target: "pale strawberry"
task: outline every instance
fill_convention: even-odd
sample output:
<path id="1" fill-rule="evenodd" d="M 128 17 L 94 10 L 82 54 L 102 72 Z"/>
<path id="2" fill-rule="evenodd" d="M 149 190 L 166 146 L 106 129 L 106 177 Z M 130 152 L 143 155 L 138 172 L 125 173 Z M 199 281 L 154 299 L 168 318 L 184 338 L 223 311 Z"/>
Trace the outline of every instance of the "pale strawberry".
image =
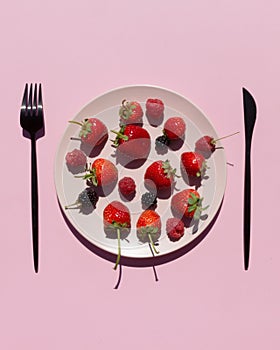
<path id="1" fill-rule="evenodd" d="M 177 116 L 169 118 L 166 122 L 165 122 L 163 130 L 163 134 L 166 136 L 169 141 L 181 139 L 183 139 L 186 131 L 186 126 L 185 121 L 180 117 Z"/>
<path id="2" fill-rule="evenodd" d="M 195 151 L 201 153 L 205 158 L 209 158 L 210 157 L 212 153 L 214 153 L 217 148 L 217 144 L 218 141 L 232 136 L 237 134 L 240 132 L 237 132 L 232 134 L 215 139 L 212 137 L 208 135 L 206 135 L 198 139 L 195 144 Z M 218 147 L 218 148 L 222 148 L 223 147 Z"/>
<path id="3" fill-rule="evenodd" d="M 179 192 L 174 195 L 171 200 L 171 209 L 174 216 L 180 219 L 190 219 L 199 220 L 201 216 L 202 211 L 209 207 L 202 208 L 202 203 L 203 199 L 197 191 L 193 189 L 187 189 Z"/>
<path id="4" fill-rule="evenodd" d="M 85 118 L 82 122 L 74 121 L 76 120 L 69 121 L 70 123 L 78 125 L 81 127 L 79 134 L 81 140 L 84 144 L 89 145 L 93 147 L 100 145 L 103 142 L 108 138 L 108 132 L 107 128 L 103 122 L 97 118 L 92 117 L 90 118 Z"/>
<path id="5" fill-rule="evenodd" d="M 119 110 L 120 123 L 121 125 L 134 124 L 142 124 L 143 120 L 143 111 L 141 106 L 139 102 L 135 101 L 130 102 L 126 100 L 123 100 L 121 106 Z"/>

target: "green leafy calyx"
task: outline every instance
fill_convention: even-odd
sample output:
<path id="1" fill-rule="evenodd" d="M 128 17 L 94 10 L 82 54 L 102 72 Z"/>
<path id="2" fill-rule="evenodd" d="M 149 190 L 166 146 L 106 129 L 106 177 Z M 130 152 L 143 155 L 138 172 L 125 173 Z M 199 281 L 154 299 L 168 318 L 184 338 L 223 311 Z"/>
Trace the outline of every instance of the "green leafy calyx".
<path id="1" fill-rule="evenodd" d="M 194 212 L 194 217 L 193 215 L 194 220 L 199 220 L 201 216 L 202 211 L 206 210 L 209 206 L 202 208 L 202 204 L 203 198 L 200 198 L 193 193 L 191 192 L 189 197 L 188 200 L 188 212 L 190 213 Z"/>
<path id="2" fill-rule="evenodd" d="M 209 167 L 207 165 L 206 161 L 203 161 L 200 169 L 196 174 L 197 177 L 204 177 L 205 174 L 207 169 L 209 169 Z"/>
<path id="3" fill-rule="evenodd" d="M 124 134 L 126 126 L 127 125 L 122 125 L 119 131 L 112 130 L 110 131 L 114 133 L 115 135 L 116 133 L 116 136 L 114 140 L 110 140 L 113 142 L 113 147 L 118 147 L 120 143 L 121 140 L 128 141 L 129 137 L 128 136 Z"/>
<path id="4" fill-rule="evenodd" d="M 169 160 L 166 160 L 166 161 L 162 163 L 162 168 L 167 178 L 174 178 L 175 176 L 178 177 L 180 177 L 176 175 L 176 169 L 173 169 L 170 164 Z"/>
<path id="5" fill-rule="evenodd" d="M 98 180 L 97 178 L 96 169 L 91 167 L 92 166 L 87 164 L 86 169 L 85 168 L 86 173 L 83 177 L 84 180 L 89 180 L 94 186 L 98 186 Z"/>
<path id="6" fill-rule="evenodd" d="M 123 99 L 122 104 L 119 110 L 119 116 L 124 119 L 127 120 L 133 113 L 136 108 L 136 105 L 127 101 L 128 100 L 124 100 Z"/>

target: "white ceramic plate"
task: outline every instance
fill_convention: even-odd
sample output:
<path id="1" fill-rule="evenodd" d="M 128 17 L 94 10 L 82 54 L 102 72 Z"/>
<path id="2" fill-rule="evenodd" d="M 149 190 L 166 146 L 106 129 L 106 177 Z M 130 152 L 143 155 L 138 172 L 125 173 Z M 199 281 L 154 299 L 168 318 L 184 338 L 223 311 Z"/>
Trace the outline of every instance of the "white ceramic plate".
<path id="1" fill-rule="evenodd" d="M 125 203 L 131 211 L 132 221 L 132 228 L 127 240 L 121 240 L 121 246 L 122 256 L 130 258 L 144 258 L 151 257 L 151 251 L 147 243 L 143 244 L 137 239 L 135 227 L 137 219 L 142 211 L 141 196 L 146 190 L 143 184 L 143 177 L 146 167 L 152 162 L 160 159 L 164 160 L 169 159 L 173 167 L 177 169 L 177 172 L 180 176 L 180 154 L 188 150 L 194 150 L 195 140 L 204 135 L 209 135 L 218 139 L 216 131 L 202 111 L 184 97 L 172 91 L 160 87 L 145 85 L 137 85 L 118 88 L 108 92 L 96 98 L 87 104 L 73 119 L 80 121 L 87 117 L 95 116 L 103 121 L 109 130 L 119 130 L 119 121 L 118 110 L 123 99 L 140 101 L 145 113 L 145 103 L 148 98 L 159 98 L 165 103 L 164 121 L 157 128 L 150 126 L 144 114 L 144 127 L 149 131 L 152 141 L 152 148 L 149 158 L 140 169 L 127 169 L 118 164 L 119 179 L 125 176 L 130 176 L 135 179 L 137 186 L 137 192 L 133 201 Z M 78 210 L 63 210 L 65 205 L 75 202 L 79 194 L 85 187 L 84 180 L 75 178 L 66 166 L 65 159 L 66 153 L 80 147 L 80 141 L 71 140 L 71 136 L 78 137 L 79 129 L 78 125 L 68 124 L 58 148 L 55 163 L 55 181 L 58 199 L 66 217 L 78 232 L 91 243 L 104 251 L 117 254 L 117 240 L 106 237 L 103 228 L 102 214 L 105 207 L 110 201 L 115 200 L 121 201 L 117 187 L 108 197 L 99 199 L 96 209 L 90 215 L 84 215 Z M 226 184 L 226 161 L 223 148 L 215 151 L 206 164 L 210 167 L 207 171 L 208 179 L 202 180 L 202 186 L 197 190 L 203 198 L 203 206 L 209 206 L 205 213 L 208 217 L 204 220 L 200 220 L 197 231 L 193 234 L 192 227 L 186 228 L 184 236 L 178 242 L 171 242 L 165 233 L 165 224 L 167 219 L 172 216 L 170 209 L 170 199 L 158 200 L 158 205 L 156 211 L 160 214 L 162 221 L 162 232 L 158 243 L 159 256 L 169 254 L 188 245 L 204 231 L 214 218 L 222 202 Z M 160 156 L 155 150 L 155 145 L 154 141 L 157 136 L 161 135 L 163 123 L 170 117 L 174 115 L 184 117 L 187 128 L 185 142 L 179 150 L 175 151 L 169 150 L 167 154 Z M 109 139 L 98 157 L 109 159 L 115 163 L 114 150 Z M 182 178 L 178 178 L 175 189 L 182 190 L 189 187 Z M 109 138 L 114 138 L 112 133 Z M 95 159 L 89 159 L 92 163 Z"/>

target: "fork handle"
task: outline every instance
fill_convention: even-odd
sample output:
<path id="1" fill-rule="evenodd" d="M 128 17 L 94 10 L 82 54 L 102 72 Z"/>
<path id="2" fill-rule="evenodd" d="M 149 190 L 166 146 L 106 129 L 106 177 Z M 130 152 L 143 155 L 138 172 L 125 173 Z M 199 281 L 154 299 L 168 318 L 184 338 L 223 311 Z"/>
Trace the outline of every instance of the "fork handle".
<path id="1" fill-rule="evenodd" d="M 36 140 L 35 135 L 31 135 L 31 183 L 32 205 L 32 235 L 33 253 L 33 257 L 34 267 L 36 274 L 38 271 L 38 216 L 38 189 L 37 166 L 36 144 Z"/>

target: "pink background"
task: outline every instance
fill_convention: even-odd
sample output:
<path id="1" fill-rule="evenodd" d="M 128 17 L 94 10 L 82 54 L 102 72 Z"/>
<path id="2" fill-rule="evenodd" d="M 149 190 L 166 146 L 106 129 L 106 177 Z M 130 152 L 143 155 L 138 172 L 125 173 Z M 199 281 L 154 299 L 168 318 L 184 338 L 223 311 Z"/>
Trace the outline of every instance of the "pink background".
<path id="1" fill-rule="evenodd" d="M 187 347 L 192 350 L 209 349 L 279 349 L 280 240 L 276 220 L 279 214 L 276 202 L 279 191 L 277 181 L 279 169 L 278 134 L 280 52 L 279 47 L 280 27 L 279 16 L 280 6 L 277 0 L 215 1 L 174 0 L 166 2 L 158 1 L 55 1 L 28 0 L 7 2 L 0 13 L 1 52 L 0 83 L 2 133 L 1 138 L 1 196 L 0 275 L 1 282 L 0 315 L 0 349 L 34 349 L 129 349 L 158 348 L 166 350 Z M 57 204 L 53 175 L 55 152 L 68 121 L 91 99 L 107 90 L 129 84 L 149 84 L 162 86 L 183 94 L 203 110 L 221 135 L 237 131 L 242 133 L 224 142 L 228 161 L 235 166 L 228 168 L 228 183 L 221 213 L 210 233 L 196 248 L 180 258 L 157 268 L 159 283 L 154 281 L 152 269 L 124 267 L 121 285 L 118 291 L 113 289 L 117 276 L 110 262 L 92 253 L 75 238 L 66 225 Z M 30 142 L 22 137 L 19 122 L 19 110 L 25 82 L 43 82 L 47 135 L 38 141 L 40 200 L 40 273 L 35 275 L 32 264 L 30 219 Z M 243 112 L 241 89 L 245 85 L 257 99 L 258 114 L 254 138 L 252 169 L 253 173 L 252 248 L 250 271 L 244 273 L 242 254 L 242 215 L 244 154 Z"/>

